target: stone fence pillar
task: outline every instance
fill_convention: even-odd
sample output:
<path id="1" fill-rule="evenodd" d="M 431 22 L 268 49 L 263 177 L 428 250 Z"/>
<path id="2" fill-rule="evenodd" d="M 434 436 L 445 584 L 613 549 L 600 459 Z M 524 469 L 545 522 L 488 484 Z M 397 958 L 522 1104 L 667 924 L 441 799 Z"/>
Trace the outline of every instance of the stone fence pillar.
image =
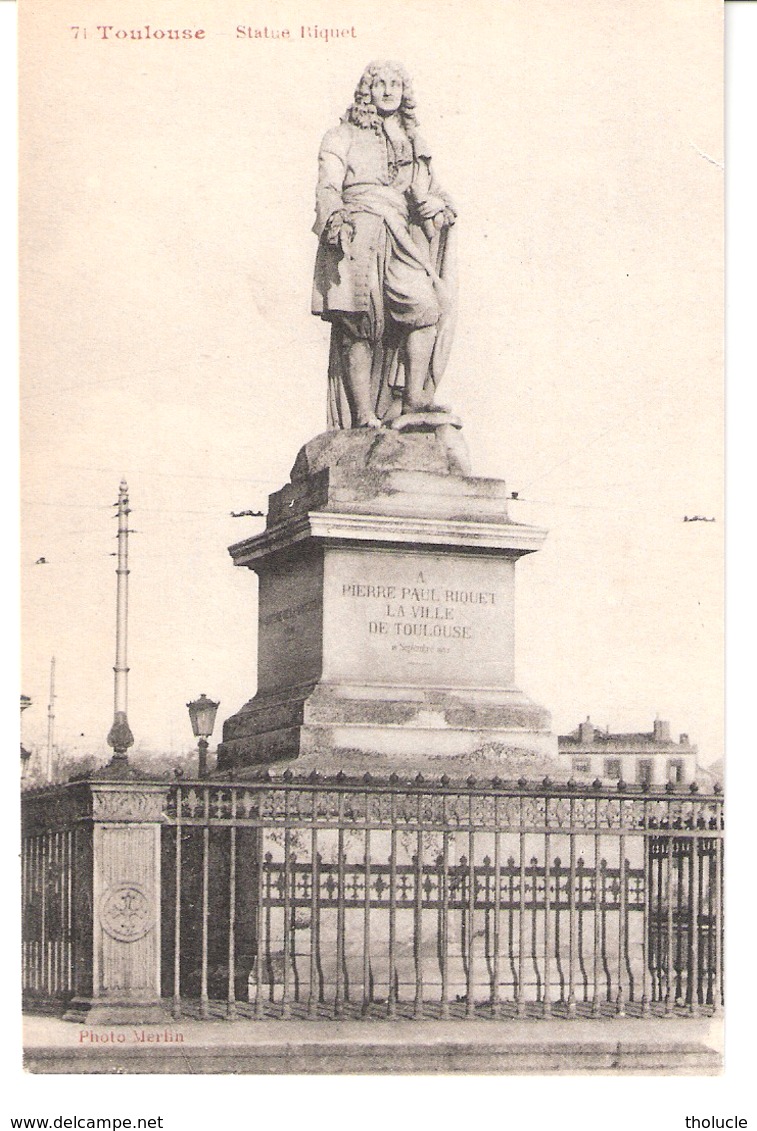
<path id="1" fill-rule="evenodd" d="M 161 818 L 165 805 L 168 784 L 133 780 L 91 780 L 86 783 L 87 811 L 77 819 L 74 871 L 74 996 L 64 1017 L 90 1024 L 163 1021 L 167 1016 L 161 1005 L 161 890 L 160 857 Z"/>

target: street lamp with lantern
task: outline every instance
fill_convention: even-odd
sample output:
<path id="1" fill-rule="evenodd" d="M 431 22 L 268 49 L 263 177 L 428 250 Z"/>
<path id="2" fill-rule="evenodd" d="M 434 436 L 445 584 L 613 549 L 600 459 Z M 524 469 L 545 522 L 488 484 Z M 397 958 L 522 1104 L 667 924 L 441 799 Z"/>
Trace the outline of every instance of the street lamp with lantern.
<path id="1" fill-rule="evenodd" d="M 206 777 L 208 772 L 207 763 L 208 741 L 213 731 L 219 703 L 211 700 L 203 693 L 200 698 L 187 704 L 194 736 L 198 738 L 199 766 L 199 777 Z"/>

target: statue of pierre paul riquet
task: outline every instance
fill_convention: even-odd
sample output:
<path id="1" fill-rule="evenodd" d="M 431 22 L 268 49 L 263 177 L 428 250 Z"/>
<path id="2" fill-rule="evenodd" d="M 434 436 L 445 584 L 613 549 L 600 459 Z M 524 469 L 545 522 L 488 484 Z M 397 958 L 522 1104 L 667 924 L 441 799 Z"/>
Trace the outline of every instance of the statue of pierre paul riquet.
<path id="1" fill-rule="evenodd" d="M 456 210 L 435 179 L 428 149 L 418 132 L 411 82 L 399 63 L 368 65 L 342 122 L 324 136 L 320 151 L 315 230 L 318 236 L 313 312 L 331 324 L 327 429 L 300 448 L 288 484 L 270 496 L 266 530 L 230 548 L 234 563 L 259 575 L 258 688 L 248 703 L 225 723 L 219 770 L 299 759 L 298 769 L 361 774 L 367 768 L 417 773 L 421 768 L 460 773 L 469 754 L 482 763 L 521 771 L 556 753 L 547 713 L 516 688 L 514 672 L 515 561 L 541 547 L 546 532 L 508 521 L 506 483 L 473 476 L 459 418 L 434 402 L 449 353 L 455 313 L 453 246 Z"/>
<path id="2" fill-rule="evenodd" d="M 452 234 L 457 213 L 432 172 L 430 151 L 418 132 L 412 84 L 403 66 L 393 62 L 376 62 L 364 69 L 352 103 L 337 127 L 328 131 L 321 144 L 314 230 L 319 237 L 313 292 L 313 313 L 332 323 L 329 364 L 328 423 L 329 429 L 402 427 L 402 416 L 444 411 L 433 399 L 449 355 L 455 316 L 455 287 Z"/>

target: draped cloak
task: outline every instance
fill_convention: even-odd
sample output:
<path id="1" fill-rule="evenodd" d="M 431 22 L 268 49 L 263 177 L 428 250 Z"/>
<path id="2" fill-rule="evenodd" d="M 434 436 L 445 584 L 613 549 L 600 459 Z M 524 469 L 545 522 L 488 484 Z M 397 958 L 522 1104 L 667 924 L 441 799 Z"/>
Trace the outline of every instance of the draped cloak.
<path id="1" fill-rule="evenodd" d="M 329 362 L 328 428 L 349 428 L 352 420 L 345 378 L 345 347 L 348 341 L 344 316 L 359 316 L 372 349 L 371 398 L 377 417 L 383 418 L 404 386 L 403 340 L 408 328 L 437 324 L 437 333 L 425 388 L 431 395 L 441 379 L 449 355 L 456 312 L 456 276 L 454 256 L 454 227 L 437 228 L 419 217 L 414 204 L 429 195 L 439 196 L 455 212 L 433 176 L 429 149 L 418 135 L 408 136 L 399 165 L 390 166 L 390 151 L 382 132 L 344 122 L 325 135 L 320 152 L 314 231 L 319 237 L 313 285 L 313 313 L 333 322 Z M 337 245 L 325 241 L 324 230 L 334 211 L 346 214 L 355 229 L 351 239 L 342 237 Z M 392 279 L 401 279 L 400 293 L 391 284 Z"/>

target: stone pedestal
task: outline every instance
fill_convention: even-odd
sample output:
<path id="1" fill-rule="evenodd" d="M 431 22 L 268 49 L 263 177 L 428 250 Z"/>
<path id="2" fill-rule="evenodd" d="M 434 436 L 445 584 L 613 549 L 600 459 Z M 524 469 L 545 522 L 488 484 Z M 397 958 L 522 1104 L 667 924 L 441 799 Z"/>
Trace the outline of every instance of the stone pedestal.
<path id="1" fill-rule="evenodd" d="M 463 475 L 459 455 L 434 433 L 355 430 L 323 434 L 304 447 L 295 462 L 290 483 L 271 497 L 265 532 L 230 548 L 234 564 L 255 570 L 260 579 L 258 687 L 256 695 L 225 723 L 217 769 L 235 769 L 298 758 L 298 769 L 446 769 L 464 759 L 495 764 L 515 757 L 540 763 L 557 755 L 548 713 L 516 688 L 514 668 L 515 561 L 541 547 L 546 531 L 509 521 L 505 483 Z"/>

